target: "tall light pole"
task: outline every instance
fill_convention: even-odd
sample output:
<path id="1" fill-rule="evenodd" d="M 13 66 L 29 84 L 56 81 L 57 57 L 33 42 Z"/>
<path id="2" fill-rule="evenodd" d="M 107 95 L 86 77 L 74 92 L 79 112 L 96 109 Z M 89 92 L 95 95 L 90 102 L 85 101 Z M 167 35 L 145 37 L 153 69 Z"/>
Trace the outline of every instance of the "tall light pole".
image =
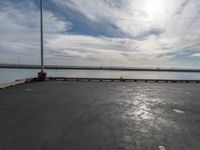
<path id="1" fill-rule="evenodd" d="M 40 32 L 41 46 L 41 72 L 44 72 L 44 52 L 43 37 L 43 0 L 40 0 Z"/>
<path id="2" fill-rule="evenodd" d="M 43 35 L 43 0 L 40 0 L 40 38 L 41 52 L 41 70 L 38 74 L 38 80 L 41 81 L 45 81 L 46 79 L 47 74 L 44 72 L 44 50 Z"/>

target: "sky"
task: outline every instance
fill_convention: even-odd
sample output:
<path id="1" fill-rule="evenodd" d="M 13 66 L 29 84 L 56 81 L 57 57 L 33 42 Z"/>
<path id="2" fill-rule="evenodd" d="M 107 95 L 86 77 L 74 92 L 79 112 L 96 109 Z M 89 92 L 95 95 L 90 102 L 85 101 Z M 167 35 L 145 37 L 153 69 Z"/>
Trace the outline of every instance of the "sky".
<path id="1" fill-rule="evenodd" d="M 200 66 L 200 0 L 97 0 L 44 0 L 44 40 L 45 64 L 63 65 L 96 66 L 112 66 L 135 67 L 146 67 L 197 68 Z M 0 0 L 0 63 L 35 64 L 40 64 L 40 21 L 39 0 Z"/>

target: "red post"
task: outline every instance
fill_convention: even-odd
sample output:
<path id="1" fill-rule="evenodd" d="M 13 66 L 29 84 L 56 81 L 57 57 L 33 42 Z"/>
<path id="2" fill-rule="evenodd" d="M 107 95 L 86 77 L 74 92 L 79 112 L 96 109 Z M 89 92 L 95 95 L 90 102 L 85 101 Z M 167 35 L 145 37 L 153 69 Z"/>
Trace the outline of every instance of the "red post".
<path id="1" fill-rule="evenodd" d="M 41 72 L 43 71 L 39 72 L 38 73 L 38 81 L 46 81 L 47 77 L 47 73 L 45 72 Z"/>

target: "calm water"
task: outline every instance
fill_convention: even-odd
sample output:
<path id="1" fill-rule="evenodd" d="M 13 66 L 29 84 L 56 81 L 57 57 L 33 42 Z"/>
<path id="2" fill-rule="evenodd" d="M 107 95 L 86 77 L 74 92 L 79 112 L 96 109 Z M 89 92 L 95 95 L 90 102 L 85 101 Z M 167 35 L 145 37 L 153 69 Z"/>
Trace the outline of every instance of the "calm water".
<path id="1" fill-rule="evenodd" d="M 82 70 L 84 71 L 78 70 L 58 70 L 54 69 L 56 70 L 45 70 L 48 72 L 48 76 L 65 77 L 112 77 L 117 78 L 122 77 L 126 78 L 143 79 L 193 79 L 200 80 L 200 73 L 186 73 L 166 72 L 153 72 L 131 71 L 107 71 L 99 70 L 101 71 L 87 70 Z M 35 69 L 0 69 L 0 83 L 5 83 L 16 80 L 17 79 L 21 79 L 31 77 L 36 77 L 39 70 Z"/>

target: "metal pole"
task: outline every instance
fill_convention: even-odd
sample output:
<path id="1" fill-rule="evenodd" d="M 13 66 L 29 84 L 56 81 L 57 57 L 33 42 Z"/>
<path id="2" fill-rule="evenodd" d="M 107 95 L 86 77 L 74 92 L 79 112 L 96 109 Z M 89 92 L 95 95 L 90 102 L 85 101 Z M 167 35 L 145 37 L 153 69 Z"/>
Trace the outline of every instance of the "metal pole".
<path id="1" fill-rule="evenodd" d="M 44 72 L 44 54 L 43 49 L 44 51 L 43 38 L 43 0 L 40 0 L 40 26 L 41 38 L 40 36 L 41 40 L 41 72 Z"/>

